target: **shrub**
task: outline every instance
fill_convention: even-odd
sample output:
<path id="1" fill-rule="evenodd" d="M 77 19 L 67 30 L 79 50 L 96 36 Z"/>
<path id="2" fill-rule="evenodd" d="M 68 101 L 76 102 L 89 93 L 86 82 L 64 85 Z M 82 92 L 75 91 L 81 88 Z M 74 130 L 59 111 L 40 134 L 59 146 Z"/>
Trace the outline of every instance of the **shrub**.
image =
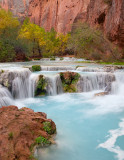
<path id="1" fill-rule="evenodd" d="M 39 65 L 34 65 L 33 67 L 32 65 L 32 70 L 33 72 L 37 71 L 41 71 L 41 66 Z"/>
<path id="2" fill-rule="evenodd" d="M 84 23 L 85 24 L 79 23 L 75 23 L 72 28 L 71 37 L 69 38 L 68 45 L 68 50 L 73 50 L 75 54 L 75 56 L 84 58 L 92 60 L 102 60 L 109 61 L 110 59 L 113 61 L 120 59 L 121 59 L 121 56 L 118 49 L 115 50 L 113 45 L 104 35 L 98 28 L 91 28 L 88 24 Z"/>

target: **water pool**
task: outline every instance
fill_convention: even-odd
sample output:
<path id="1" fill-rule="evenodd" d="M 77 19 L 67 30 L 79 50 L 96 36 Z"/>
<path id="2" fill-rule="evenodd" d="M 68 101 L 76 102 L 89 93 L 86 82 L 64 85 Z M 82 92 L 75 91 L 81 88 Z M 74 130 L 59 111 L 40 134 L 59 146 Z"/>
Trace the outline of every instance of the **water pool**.
<path id="1" fill-rule="evenodd" d="M 39 160 L 115 160 L 123 160 L 124 158 L 123 141 L 117 139 L 124 137 L 124 122 L 123 118 L 124 110 L 123 97 L 119 96 L 114 96 L 114 95 L 102 97 L 94 98 L 94 92 L 89 93 L 65 94 L 40 98 L 31 98 L 15 102 L 21 106 L 25 106 L 30 108 L 37 112 L 41 111 L 47 113 L 48 117 L 49 118 L 54 120 L 57 126 L 57 134 L 55 139 L 57 144 L 44 149 L 39 149 L 35 154 Z"/>

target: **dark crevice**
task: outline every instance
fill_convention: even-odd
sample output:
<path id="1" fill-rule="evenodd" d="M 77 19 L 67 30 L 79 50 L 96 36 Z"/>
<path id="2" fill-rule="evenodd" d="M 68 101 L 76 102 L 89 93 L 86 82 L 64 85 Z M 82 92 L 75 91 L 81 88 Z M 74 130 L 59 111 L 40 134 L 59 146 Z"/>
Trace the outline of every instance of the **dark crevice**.
<path id="1" fill-rule="evenodd" d="M 103 24 L 104 23 L 106 14 L 104 12 L 101 14 L 100 15 L 97 20 L 98 24 Z"/>

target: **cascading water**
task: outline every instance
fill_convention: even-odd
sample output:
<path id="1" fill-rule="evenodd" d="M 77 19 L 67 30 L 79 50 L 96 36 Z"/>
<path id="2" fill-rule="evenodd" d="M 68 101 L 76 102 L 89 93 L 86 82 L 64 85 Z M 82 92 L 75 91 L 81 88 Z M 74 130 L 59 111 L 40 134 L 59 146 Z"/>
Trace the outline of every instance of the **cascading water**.
<path id="1" fill-rule="evenodd" d="M 25 98 L 34 97 L 37 81 L 40 74 L 43 74 L 47 82 L 46 90 L 48 95 L 57 95 L 63 93 L 63 89 L 61 80 L 59 74 L 53 75 L 52 74 L 48 75 L 44 75 L 44 73 L 45 72 L 36 74 L 31 72 L 29 69 L 20 69 L 22 70 L 11 71 L 9 74 L 9 79 L 13 78 L 11 79 L 12 83 L 11 90 L 13 98 L 18 99 L 23 99 Z M 94 68 L 93 71 L 94 72 L 90 72 L 86 73 L 85 71 L 83 72 L 80 71 L 81 78 L 80 79 L 77 84 L 77 91 L 80 92 L 88 92 L 94 90 L 103 90 L 107 88 L 107 86 L 112 84 L 112 89 L 111 93 L 119 92 L 123 92 L 124 82 L 124 78 L 123 73 L 119 72 L 114 73 L 106 72 L 102 72 L 102 70 L 99 71 L 101 72 L 95 72 Z M 11 97 L 9 96 L 8 96 L 9 98 Z M 91 68 L 90 71 L 92 70 Z M 115 80 L 116 78 L 116 82 Z M 120 86 L 121 84 L 121 88 Z"/>
<path id="2" fill-rule="evenodd" d="M 13 81 L 12 82 L 12 94 L 14 98 L 19 99 L 25 98 L 29 97 L 30 93 L 29 95 L 29 83 L 30 85 L 29 80 L 29 76 L 31 75 L 31 71 L 30 73 L 29 69 L 22 69 L 24 70 L 16 71 L 14 73 L 14 77 L 15 77 Z"/>
<path id="3" fill-rule="evenodd" d="M 13 99 L 11 94 L 7 88 L 0 86 L 0 106 L 7 106 L 11 104 L 13 104 Z"/>
<path id="4" fill-rule="evenodd" d="M 106 72 L 99 73 L 95 72 L 97 73 L 93 73 L 81 75 L 81 77 L 77 85 L 78 91 L 79 92 L 86 92 L 94 90 L 98 90 L 105 89 L 105 88 L 107 85 L 115 80 L 115 78 L 114 74 L 110 73 L 104 73 Z"/>
<path id="5" fill-rule="evenodd" d="M 118 73 L 118 71 L 114 73 L 116 78 L 116 81 L 112 83 L 112 88 L 111 93 L 113 94 L 124 95 L 124 72 L 123 71 L 121 72 L 119 71 Z"/>
<path id="6" fill-rule="evenodd" d="M 47 91 L 48 95 L 55 95 L 63 93 L 62 84 L 60 77 L 60 75 L 56 74 L 58 75 L 48 76 L 46 77 L 47 83 Z"/>

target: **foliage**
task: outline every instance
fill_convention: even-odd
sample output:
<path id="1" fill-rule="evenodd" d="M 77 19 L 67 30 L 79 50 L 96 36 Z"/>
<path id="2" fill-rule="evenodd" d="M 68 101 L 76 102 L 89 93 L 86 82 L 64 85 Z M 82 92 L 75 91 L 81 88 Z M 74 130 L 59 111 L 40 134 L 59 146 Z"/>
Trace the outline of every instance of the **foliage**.
<path id="1" fill-rule="evenodd" d="M 45 127 L 43 127 L 45 131 L 49 134 L 53 134 L 54 132 L 52 129 L 51 123 L 49 122 L 44 122 L 43 125 Z"/>
<path id="2" fill-rule="evenodd" d="M 40 136 L 35 139 L 36 144 L 40 145 L 40 144 L 44 146 L 45 145 L 49 145 L 51 142 L 49 140 L 42 136 Z"/>
<path id="3" fill-rule="evenodd" d="M 0 61 L 3 62 L 7 59 L 8 63 L 9 61 L 13 61 L 15 57 L 15 54 L 14 47 L 9 44 L 10 43 L 4 42 L 3 43 L 0 39 Z"/>
<path id="4" fill-rule="evenodd" d="M 118 50 L 113 47 L 113 45 L 107 39 L 100 30 L 96 28 L 91 28 L 88 24 L 76 23 L 78 24 L 74 24 L 71 34 L 71 37 L 69 38 L 68 45 L 68 49 L 73 50 L 75 54 L 75 56 L 84 58 L 94 60 L 99 60 L 103 59 L 105 61 L 109 61 L 111 58 L 111 61 L 113 61 L 121 58 L 121 53 L 120 55 Z"/>
<path id="5" fill-rule="evenodd" d="M 20 24 L 19 20 L 17 18 L 13 17 L 12 13 L 10 11 L 6 11 L 2 8 L 0 11 L 0 54 L 1 54 L 0 58 L 0 62 L 9 61 L 14 61 L 18 60 L 18 57 L 22 57 L 19 55 L 23 55 L 25 61 L 30 59 L 28 57 L 36 58 L 47 57 L 62 56 L 67 53 L 75 54 L 75 56 L 80 57 L 87 59 L 94 60 L 102 60 L 106 62 L 110 62 L 119 61 L 122 57 L 122 55 L 117 47 L 115 48 L 112 44 L 103 34 L 98 28 L 92 28 L 87 24 L 77 23 L 72 26 L 72 30 L 71 33 L 67 34 L 57 33 L 53 28 L 49 31 L 45 31 L 45 29 L 33 23 L 32 24 L 28 18 L 26 18 L 23 23 L 24 24 Z M 112 1 L 113 0 L 104 0 L 104 2 L 110 5 Z M 51 58 L 52 61 L 55 58 Z M 60 58 L 61 61 L 64 58 Z"/>
<path id="6" fill-rule="evenodd" d="M 14 18 L 11 12 L 9 11 L 5 11 L 4 9 L 0 9 L 0 34 L 4 33 L 4 34 L 8 33 L 6 34 L 12 34 L 8 32 L 8 28 L 12 30 L 18 27 L 19 26 L 19 22 L 17 18 Z"/>
<path id="7" fill-rule="evenodd" d="M 41 66 L 39 65 L 34 65 L 33 64 L 32 69 L 33 72 L 37 71 L 41 71 Z"/>
<path id="8" fill-rule="evenodd" d="M 46 92 L 45 88 L 47 84 L 45 79 L 43 75 L 40 75 L 39 78 L 36 88 L 35 92 L 35 96 L 44 95 L 46 94 Z"/>

